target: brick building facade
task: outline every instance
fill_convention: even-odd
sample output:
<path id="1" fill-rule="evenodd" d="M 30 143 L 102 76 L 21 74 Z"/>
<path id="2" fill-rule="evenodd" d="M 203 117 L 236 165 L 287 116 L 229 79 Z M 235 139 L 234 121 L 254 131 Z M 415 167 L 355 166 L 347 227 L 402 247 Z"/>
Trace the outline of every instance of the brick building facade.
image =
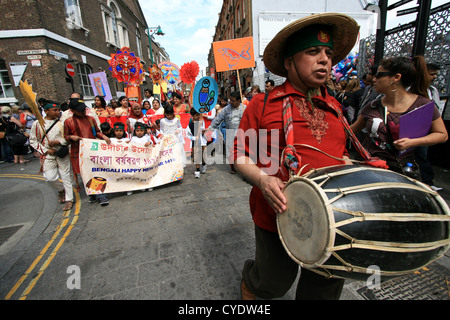
<path id="1" fill-rule="evenodd" d="M 61 102 L 67 99 L 73 91 L 82 93 L 87 102 L 93 101 L 94 95 L 87 74 L 105 71 L 110 89 L 113 97 L 124 91 L 124 84 L 111 77 L 108 61 L 117 50 L 126 46 L 139 57 L 144 64 L 144 69 L 148 70 L 150 63 L 150 51 L 146 20 L 137 0 L 1 0 L 0 5 L 0 105 L 19 104 L 24 102 L 21 92 L 14 82 L 14 78 L 26 80 L 33 85 L 33 90 L 38 96 Z M 168 54 L 156 42 L 152 41 L 152 51 L 153 61 L 157 63 L 169 59 Z M 75 74 L 73 78 L 73 88 L 65 71 L 68 61 L 75 67 Z M 152 88 L 150 77 L 146 77 L 141 89 Z M 26 68 L 21 77 L 22 68 Z"/>
<path id="2" fill-rule="evenodd" d="M 213 38 L 213 42 L 242 38 L 252 36 L 252 16 L 251 14 L 252 0 L 224 0 L 222 8 L 218 20 Z M 252 69 L 239 70 L 239 79 L 237 79 L 238 73 L 234 71 L 218 72 L 214 75 L 218 83 L 221 94 L 228 97 L 230 93 L 239 89 L 239 80 L 240 80 L 243 93 L 247 87 L 251 86 L 252 80 Z M 214 53 L 211 47 L 208 57 L 208 75 L 215 71 Z"/>

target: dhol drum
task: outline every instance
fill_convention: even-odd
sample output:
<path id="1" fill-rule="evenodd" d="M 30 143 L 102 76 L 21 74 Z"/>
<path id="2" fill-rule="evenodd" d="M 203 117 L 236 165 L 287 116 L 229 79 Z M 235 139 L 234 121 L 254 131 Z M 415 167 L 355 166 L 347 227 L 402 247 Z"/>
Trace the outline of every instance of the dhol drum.
<path id="1" fill-rule="evenodd" d="M 328 277 L 357 279 L 363 280 L 376 271 L 383 278 L 402 275 L 415 271 L 440 258 L 450 246 L 450 209 L 440 195 L 420 182 L 391 171 L 367 166 L 341 165 L 311 171 L 303 176 L 296 176 L 290 179 L 283 190 L 287 200 L 287 211 L 277 216 L 277 222 L 280 239 L 291 258 L 304 267 Z"/>

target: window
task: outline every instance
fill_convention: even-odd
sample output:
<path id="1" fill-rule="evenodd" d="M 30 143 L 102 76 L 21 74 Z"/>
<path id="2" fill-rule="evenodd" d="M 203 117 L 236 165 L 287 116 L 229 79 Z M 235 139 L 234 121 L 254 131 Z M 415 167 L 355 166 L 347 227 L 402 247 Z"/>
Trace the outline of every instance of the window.
<path id="1" fill-rule="evenodd" d="M 80 85 L 81 91 L 85 98 L 86 97 L 92 97 L 94 96 L 90 83 L 88 75 L 92 73 L 92 71 L 91 67 L 86 64 L 78 64 L 78 73 L 80 77 Z"/>
<path id="2" fill-rule="evenodd" d="M 118 29 L 116 17 L 117 16 L 115 7 L 112 3 L 111 6 L 112 11 L 110 13 L 110 22 L 112 34 L 111 32 L 110 36 L 111 38 L 110 39 L 114 44 L 119 45 Z"/>
<path id="3" fill-rule="evenodd" d="M 14 98 L 13 86 L 9 77 L 8 72 L 5 61 L 2 59 L 0 59 L 0 99 L 7 98 Z"/>
<path id="4" fill-rule="evenodd" d="M 81 27 L 82 25 L 81 13 L 78 0 L 64 0 L 64 3 L 66 11 L 66 19 L 71 22 L 75 25 Z"/>
<path id="5" fill-rule="evenodd" d="M 119 48 L 124 47 L 129 47 L 129 40 L 128 29 L 125 23 L 122 18 L 119 8 L 116 3 L 112 0 L 108 0 L 108 4 L 101 3 L 102 15 L 105 32 L 106 41 L 108 45 L 112 45 Z"/>
<path id="6" fill-rule="evenodd" d="M 106 41 L 108 44 L 112 44 L 113 46 L 120 47 L 121 42 L 120 41 L 119 26 L 118 22 L 120 19 L 120 12 L 117 7 L 112 1 L 108 1 L 108 5 L 101 4 L 103 22 L 104 24 Z"/>
<path id="7" fill-rule="evenodd" d="M 138 57 L 141 57 L 142 59 L 142 55 L 141 40 L 141 35 L 139 30 L 137 27 L 136 32 L 136 37 L 137 53 Z"/>
<path id="8" fill-rule="evenodd" d="M 126 27 L 122 25 L 122 37 L 120 41 L 120 42 L 122 45 L 123 46 L 130 47 L 129 41 L 127 28 Z"/>

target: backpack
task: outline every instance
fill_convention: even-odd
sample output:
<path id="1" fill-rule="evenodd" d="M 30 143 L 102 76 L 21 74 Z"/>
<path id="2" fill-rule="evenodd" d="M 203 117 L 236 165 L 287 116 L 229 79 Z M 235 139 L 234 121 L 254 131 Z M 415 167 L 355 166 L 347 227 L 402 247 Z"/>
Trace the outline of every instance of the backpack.
<path id="1" fill-rule="evenodd" d="M 26 143 L 28 139 L 26 135 L 23 132 L 17 125 L 6 118 L 6 125 L 7 123 L 6 130 L 6 138 L 9 143 L 14 147 L 22 146 Z"/>

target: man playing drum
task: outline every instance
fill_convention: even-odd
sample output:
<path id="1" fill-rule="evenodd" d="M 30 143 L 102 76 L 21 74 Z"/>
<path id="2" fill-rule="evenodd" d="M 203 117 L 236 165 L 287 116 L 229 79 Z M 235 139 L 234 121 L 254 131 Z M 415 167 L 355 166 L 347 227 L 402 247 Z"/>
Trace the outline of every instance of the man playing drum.
<path id="1" fill-rule="evenodd" d="M 343 14 L 331 13 L 323 13 L 309 16 L 296 21 L 287 26 L 278 33 L 266 47 L 263 60 L 267 68 L 273 73 L 288 78 L 283 84 L 271 90 L 266 101 L 264 93 L 253 97 L 242 118 L 238 135 L 235 141 L 234 154 L 235 167 L 253 187 L 250 196 L 250 208 L 255 226 L 256 251 L 254 260 L 247 260 L 244 266 L 241 293 L 243 299 L 253 299 L 257 296 L 264 299 L 281 297 L 290 289 L 297 276 L 299 265 L 290 258 L 283 246 L 277 231 L 276 216 L 286 210 L 286 198 L 283 192 L 283 187 L 291 175 L 319 168 L 347 163 L 346 133 L 338 114 L 342 111 L 339 103 L 328 94 L 324 84 L 327 80 L 333 66 L 346 57 L 355 44 L 358 35 L 359 27 L 353 19 Z M 329 279 L 306 269 L 302 268 L 295 299 L 339 299 L 344 283 L 343 279 Z M 255 129 L 256 146 L 249 142 Z M 274 160 L 277 165 L 273 171 Z"/>

